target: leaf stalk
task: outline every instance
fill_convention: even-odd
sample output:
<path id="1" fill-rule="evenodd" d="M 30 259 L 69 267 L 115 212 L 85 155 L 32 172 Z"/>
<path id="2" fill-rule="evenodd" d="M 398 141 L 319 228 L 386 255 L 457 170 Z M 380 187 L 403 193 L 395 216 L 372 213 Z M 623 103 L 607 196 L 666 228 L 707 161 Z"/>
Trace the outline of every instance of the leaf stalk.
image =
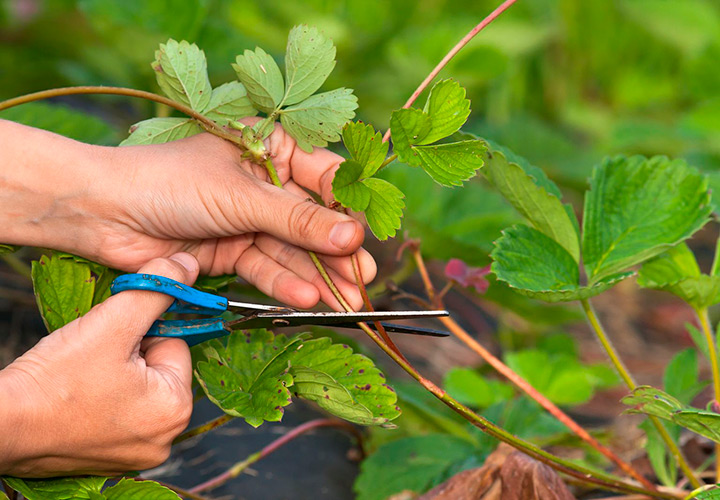
<path id="1" fill-rule="evenodd" d="M 708 345 L 708 352 L 711 365 L 714 393 L 714 400 L 716 405 L 720 403 L 720 369 L 718 361 L 717 344 L 716 340 L 711 328 L 709 316 L 707 307 L 695 311 L 699 320 Z M 716 483 L 720 483 L 720 443 L 715 443 L 716 477 Z"/>
<path id="2" fill-rule="evenodd" d="M 654 491 L 658 488 L 633 467 L 618 456 L 611 450 L 599 442 L 587 431 L 536 389 L 527 381 L 487 350 L 478 342 L 451 317 L 443 317 L 438 319 L 460 340 L 503 376 L 536 402 L 581 439 L 614 463 L 627 474 L 637 480 L 649 490 Z M 419 246 L 415 246 L 412 250 L 413 256 L 419 270 L 428 295 L 434 307 L 443 308 L 442 294 L 437 294 L 424 262 Z"/>
<path id="3" fill-rule="evenodd" d="M 354 436 L 364 458 L 364 453 L 363 436 L 358 428 L 348 422 L 336 419 L 316 419 L 307 422 L 295 428 L 269 444 L 259 451 L 252 454 L 243 460 L 235 464 L 223 473 L 190 489 L 189 492 L 195 494 L 216 488 L 237 477 L 245 470 L 253 464 L 266 457 L 281 447 L 298 437 L 312 430 L 323 427 L 334 427 L 345 431 Z"/>
<path id="4" fill-rule="evenodd" d="M 627 386 L 632 391 L 638 386 L 623 362 L 603 328 L 588 299 L 582 299 L 581 304 L 590 325 L 607 354 L 616 370 Z M 658 418 L 653 416 L 648 417 L 660 435 L 663 441 L 694 489 L 701 486 L 701 483 L 688 463 L 682 452 Z"/>

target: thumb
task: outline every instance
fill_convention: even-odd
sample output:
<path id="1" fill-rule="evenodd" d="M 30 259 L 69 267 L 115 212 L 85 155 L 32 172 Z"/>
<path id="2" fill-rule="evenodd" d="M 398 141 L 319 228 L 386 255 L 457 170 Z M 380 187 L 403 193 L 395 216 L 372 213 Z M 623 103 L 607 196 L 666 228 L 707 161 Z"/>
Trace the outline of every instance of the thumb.
<path id="1" fill-rule="evenodd" d="M 359 222 L 348 216 L 317 204 L 308 197 L 304 198 L 263 182 L 258 189 L 252 191 L 256 198 L 253 204 L 255 215 L 253 222 L 257 231 L 267 233 L 296 246 L 328 255 L 350 255 L 360 247 L 364 238 L 364 228 Z"/>
<path id="2" fill-rule="evenodd" d="M 167 309 L 173 301 L 172 297 L 157 292 L 132 290 L 119 293 L 110 297 L 101 304 L 90 311 L 83 319 L 84 327 L 93 334 L 108 334 L 113 336 L 113 343 L 120 346 L 123 351 L 128 354 L 134 352 L 151 326 Z M 167 258 L 158 258 L 149 262 L 139 269 L 138 273 L 153 274 L 166 277 L 190 285 L 194 283 L 198 275 L 199 266 L 195 257 L 188 253 L 179 253 Z"/>

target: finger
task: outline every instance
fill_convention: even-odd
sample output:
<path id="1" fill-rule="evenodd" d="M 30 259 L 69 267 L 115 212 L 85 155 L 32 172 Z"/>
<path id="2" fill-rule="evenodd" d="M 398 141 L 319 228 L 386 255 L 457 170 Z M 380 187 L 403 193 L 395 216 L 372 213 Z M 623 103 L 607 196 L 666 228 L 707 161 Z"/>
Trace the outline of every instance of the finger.
<path id="1" fill-rule="evenodd" d="M 341 306 L 306 252 L 301 249 L 283 243 L 269 236 L 256 238 L 256 245 L 258 249 L 281 266 L 289 270 L 307 282 L 312 284 L 318 291 L 321 300 L 335 310 L 344 310 Z M 357 309 L 362 306 L 362 299 L 354 280 L 354 275 L 350 269 L 349 280 L 340 275 L 325 262 L 323 262 L 325 268 L 333 282 L 352 307 Z M 346 260 L 351 268 L 348 257 L 336 258 Z"/>
<path id="2" fill-rule="evenodd" d="M 255 243 L 262 252 L 271 257 L 283 266 L 299 274 L 296 269 L 300 266 L 315 269 L 315 267 L 306 251 L 298 247 L 290 245 L 267 234 L 260 234 L 255 239 Z M 328 267 L 336 272 L 344 279 L 354 283 L 356 280 L 351 258 L 346 256 L 339 257 L 323 255 L 318 255 L 322 262 Z M 360 270 L 364 283 L 369 283 L 374 279 L 377 269 L 374 259 L 363 247 L 356 252 L 360 266 Z"/>
<path id="3" fill-rule="evenodd" d="M 294 181 L 301 186 L 321 195 L 322 199 L 327 203 L 333 201 L 332 190 L 332 182 L 335 172 L 344 158 L 324 148 L 314 148 L 312 153 L 308 153 L 299 148 L 294 140 L 282 130 L 281 125 L 277 124 L 269 139 L 269 148 L 274 154 L 273 162 L 281 180 L 289 179 L 291 174 Z"/>
<path id="4" fill-rule="evenodd" d="M 82 319 L 87 326 L 83 330 L 95 335 L 113 335 L 113 340 L 122 350 L 126 355 L 134 352 L 152 324 L 169 307 L 173 300 L 170 296 L 161 293 L 146 291 L 133 291 L 122 292 L 109 298 L 101 304 L 93 309 Z M 155 274 L 188 284 L 194 283 L 198 274 L 198 264 L 196 258 L 187 253 L 178 253 L 166 259 L 162 258 L 155 259 L 140 268 L 139 273 Z"/>
<path id="5" fill-rule="evenodd" d="M 255 232 L 265 232 L 291 244 L 328 255 L 350 255 L 359 248 L 364 238 L 364 230 L 361 224 L 351 217 L 318 205 L 306 197 L 300 197 L 285 190 L 258 181 L 254 188 L 246 194 L 251 197 L 253 216 L 249 219 Z"/>
<path id="6" fill-rule="evenodd" d="M 273 297 L 282 302 L 294 307 L 305 308 L 310 308 L 316 305 L 320 298 L 317 288 L 260 251 L 257 247 L 253 246 L 245 251 L 236 262 L 235 270 L 238 275 L 252 284 L 264 293 Z"/>
<path id="7" fill-rule="evenodd" d="M 144 355 L 145 362 L 148 367 L 157 371 L 170 383 L 178 390 L 191 390 L 192 382 L 192 365 L 190 351 L 187 343 L 183 340 L 175 338 L 164 338 L 156 337 L 144 339 L 141 345 L 141 351 Z"/>

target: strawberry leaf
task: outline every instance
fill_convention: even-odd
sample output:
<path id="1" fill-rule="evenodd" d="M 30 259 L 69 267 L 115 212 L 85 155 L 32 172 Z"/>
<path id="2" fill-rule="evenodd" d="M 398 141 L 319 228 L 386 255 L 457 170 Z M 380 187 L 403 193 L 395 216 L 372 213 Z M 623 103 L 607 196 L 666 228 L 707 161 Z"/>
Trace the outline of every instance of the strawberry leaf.
<path id="1" fill-rule="evenodd" d="M 339 168 L 336 172 L 332 184 L 332 189 L 335 199 L 345 207 L 358 212 L 365 211 L 370 203 L 371 191 L 360 179 L 363 172 L 363 165 L 353 160 L 346 160 L 340 164 Z"/>
<path id="2" fill-rule="evenodd" d="M 278 360 L 282 362 L 287 358 L 296 383 L 290 390 L 298 396 L 316 401 L 322 408 L 343 419 L 363 425 L 379 425 L 398 417 L 400 413 L 396 405 L 397 397 L 393 389 L 385 383 L 385 377 L 368 357 L 353 352 L 346 344 L 333 344 L 330 338 L 322 337 L 315 339 L 304 341 L 302 345 L 288 351 Z"/>
<path id="3" fill-rule="evenodd" d="M 169 117 L 153 118 L 139 122 L 134 125 L 130 128 L 130 136 L 119 144 L 122 146 L 165 143 L 189 137 L 202 132 L 202 128 L 193 119 Z"/>
<path id="4" fill-rule="evenodd" d="M 335 142 L 339 140 L 342 127 L 356 115 L 354 111 L 357 107 L 357 99 L 353 94 L 351 89 L 340 88 L 332 91 L 314 95 L 298 104 L 282 109 L 279 113 L 281 122 L 286 132 L 296 140 L 298 145 L 303 151 L 312 152 L 313 146 L 325 147 L 330 142 Z"/>
<path id="5" fill-rule="evenodd" d="M 335 66 L 335 58 L 336 50 L 331 40 L 328 39 L 314 27 L 304 25 L 294 27 L 289 34 L 285 60 L 286 70 L 285 93 L 283 100 L 284 105 L 296 104 L 306 99 L 315 93 L 325 81 Z"/>
<path id="6" fill-rule="evenodd" d="M 369 226 L 375 236 L 380 240 L 385 240 L 389 237 L 394 237 L 401 224 L 401 220 L 405 204 L 403 200 L 404 194 L 395 186 L 384 180 L 376 178 L 372 178 L 361 181 L 366 186 L 371 190 L 369 206 L 365 209 L 365 215 Z"/>
<path id="7" fill-rule="evenodd" d="M 155 71 L 158 84 L 165 94 L 172 99 L 184 104 L 199 112 L 203 111 L 210 102 L 212 91 L 207 72 L 207 64 L 204 52 L 195 45 L 184 41 L 178 42 L 170 38 L 165 44 L 161 44 L 155 55 L 155 60 L 151 65 Z"/>
<path id="8" fill-rule="evenodd" d="M 214 339 L 202 347 L 206 361 L 201 361 L 196 364 L 196 377 L 211 401 L 228 414 L 244 418 L 252 427 L 257 427 L 266 421 L 281 421 L 283 414 L 283 407 L 291 403 L 289 388 L 294 382 L 288 371 L 289 365 L 272 362 L 283 352 L 301 341 L 299 337 L 289 340 L 283 335 L 275 336 L 269 331 L 261 329 L 235 332 L 230 336 L 226 347 L 220 342 Z"/>
<path id="9" fill-rule="evenodd" d="M 430 116 L 431 128 L 418 144 L 430 144 L 451 135 L 459 130 L 466 121 L 470 113 L 470 101 L 465 98 L 467 91 L 454 80 L 448 79 L 439 82 L 433 86 L 423 111 Z"/>
<path id="10" fill-rule="evenodd" d="M 257 115 L 257 110 L 253 107 L 252 103 L 247 95 L 247 91 L 241 82 L 233 81 L 222 85 L 212 90 L 212 95 L 207 107 L 203 112 L 205 116 L 216 121 L 224 127 L 229 122 L 245 117 Z"/>
<path id="11" fill-rule="evenodd" d="M 681 160 L 672 161 L 665 157 L 655 157 L 648 159 L 641 156 L 608 158 L 594 169 L 590 184 L 590 189 L 585 195 L 584 230 L 582 242 L 584 264 L 591 283 L 640 263 L 659 254 L 683 241 L 705 225 L 712 210 L 710 203 L 707 178 Z"/>
<path id="12" fill-rule="evenodd" d="M 545 189 L 536 178 L 531 175 L 517 163 L 509 162 L 502 151 L 494 151 L 487 156 L 485 172 L 489 181 L 494 185 L 507 201 L 539 231 L 551 238 L 568 251 L 575 261 L 579 262 L 580 252 L 578 231 L 570 214 L 566 208 L 561 202 L 559 197 Z M 546 183 L 551 182 L 545 178 Z"/>
<path id="13" fill-rule="evenodd" d="M 282 75 L 278 66 L 274 59 L 262 49 L 258 47 L 255 51 L 245 50 L 243 55 L 237 56 L 236 62 L 233 66 L 240 81 L 246 89 L 249 98 L 255 108 L 266 113 L 272 113 L 281 102 L 284 94 L 284 83 Z"/>
<path id="14" fill-rule="evenodd" d="M 372 125 L 366 124 L 359 122 L 348 122 L 343 128 L 342 134 L 343 142 L 353 160 L 362 165 L 364 168 L 359 178 L 372 177 L 380 167 L 386 158 L 389 146 L 388 142 L 383 142 L 381 132 L 376 132 Z"/>
<path id="15" fill-rule="evenodd" d="M 490 267 L 499 280 L 503 281 L 520 294 L 550 302 L 581 300 L 594 296 L 610 288 L 620 281 L 634 274 L 632 272 L 610 275 L 590 286 L 580 286 L 578 264 L 568 252 L 555 241 L 535 229 L 525 225 L 520 224 L 503 231 L 503 235 L 497 242 L 491 256 L 494 261 Z"/>
<path id="16" fill-rule="evenodd" d="M 686 244 L 681 243 L 647 262 L 640 269 L 638 277 L 638 284 L 642 287 L 665 291 L 677 296 L 697 309 L 706 308 L 720 301 L 720 276 L 710 276 L 701 273 L 695 257 Z"/>

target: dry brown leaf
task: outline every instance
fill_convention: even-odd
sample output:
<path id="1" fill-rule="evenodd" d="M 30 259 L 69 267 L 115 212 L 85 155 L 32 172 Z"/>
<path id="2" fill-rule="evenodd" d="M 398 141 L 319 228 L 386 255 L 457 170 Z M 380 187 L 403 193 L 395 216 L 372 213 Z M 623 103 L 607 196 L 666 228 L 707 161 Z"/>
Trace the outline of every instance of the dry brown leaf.
<path id="1" fill-rule="evenodd" d="M 463 471 L 421 496 L 417 500 L 576 500 L 554 470 L 505 444 L 501 444 L 495 452 L 488 457 L 483 467 Z"/>

